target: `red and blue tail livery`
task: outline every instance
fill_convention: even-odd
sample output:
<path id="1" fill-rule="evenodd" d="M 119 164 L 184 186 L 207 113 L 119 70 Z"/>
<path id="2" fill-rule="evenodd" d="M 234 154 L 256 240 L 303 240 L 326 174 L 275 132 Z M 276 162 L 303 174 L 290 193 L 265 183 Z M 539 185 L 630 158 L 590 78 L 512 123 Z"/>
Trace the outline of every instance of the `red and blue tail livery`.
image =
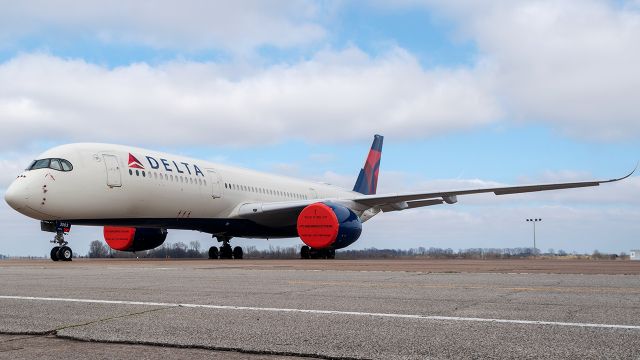
<path id="1" fill-rule="evenodd" d="M 370 151 L 363 167 L 360 172 L 356 182 L 354 186 L 353 191 L 366 195 L 371 195 L 376 194 L 377 184 L 382 151 L 383 140 L 383 136 L 379 135 L 375 135 Z"/>

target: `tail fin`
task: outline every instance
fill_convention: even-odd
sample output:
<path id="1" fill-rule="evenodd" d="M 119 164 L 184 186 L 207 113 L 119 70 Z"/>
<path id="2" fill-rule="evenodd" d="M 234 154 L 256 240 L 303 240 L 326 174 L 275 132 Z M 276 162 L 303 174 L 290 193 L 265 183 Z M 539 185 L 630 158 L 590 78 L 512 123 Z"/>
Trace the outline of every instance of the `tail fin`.
<path id="1" fill-rule="evenodd" d="M 353 191 L 368 195 L 376 194 L 378 176 L 383 144 L 383 136 L 379 135 L 375 135 L 370 151 L 363 167 L 360 172 L 356 182 L 354 186 Z"/>

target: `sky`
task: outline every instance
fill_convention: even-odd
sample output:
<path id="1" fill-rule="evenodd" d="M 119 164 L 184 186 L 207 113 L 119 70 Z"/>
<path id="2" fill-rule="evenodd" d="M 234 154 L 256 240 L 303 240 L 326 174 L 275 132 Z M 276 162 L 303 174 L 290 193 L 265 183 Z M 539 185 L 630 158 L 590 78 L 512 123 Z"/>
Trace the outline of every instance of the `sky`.
<path id="1" fill-rule="evenodd" d="M 640 158 L 640 40 L 640 0 L 601 1 L 589 0 L 529 1 L 489 0 L 310 1 L 302 0 L 219 1 L 197 0 L 143 2 L 119 1 L 0 1 L 0 161 L 0 196 L 31 160 L 50 147 L 71 142 L 108 142 L 142 147 L 352 188 L 375 133 L 385 135 L 378 193 L 447 190 L 495 186 L 615 178 L 630 172 Z M 640 246 L 640 177 L 634 176 L 624 181 L 592 188 L 512 196 L 478 195 L 459 197 L 459 203 L 381 214 L 364 224 L 363 234 L 351 248 L 503 248 L 532 247 L 532 225 L 524 220 L 533 217 L 544 219 L 537 226 L 537 247 L 542 250 L 627 252 Z M 0 205 L 0 254 L 16 256 L 46 256 L 52 234 L 40 232 L 38 221 L 21 216 L 2 201 Z M 90 241 L 102 238 L 102 228 L 74 227 L 68 238 L 75 253 L 86 254 Z M 172 230 L 168 241 L 199 241 L 203 248 L 217 244 L 205 233 Z M 300 245 L 300 239 L 262 241 L 235 239 L 233 245 L 266 247 Z"/>

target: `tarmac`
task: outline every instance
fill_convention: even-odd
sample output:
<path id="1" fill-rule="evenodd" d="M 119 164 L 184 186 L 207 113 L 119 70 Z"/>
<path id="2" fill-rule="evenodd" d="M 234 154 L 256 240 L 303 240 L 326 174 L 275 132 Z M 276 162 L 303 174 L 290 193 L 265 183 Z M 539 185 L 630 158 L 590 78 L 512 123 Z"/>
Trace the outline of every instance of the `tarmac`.
<path id="1" fill-rule="evenodd" d="M 295 359 L 300 358 L 349 359 L 540 358 L 640 358 L 640 262 L 622 261 L 494 261 L 466 262 L 441 260 L 194 260 L 75 260 L 69 263 L 45 261 L 0 261 L 0 359 L 133 358 Z"/>

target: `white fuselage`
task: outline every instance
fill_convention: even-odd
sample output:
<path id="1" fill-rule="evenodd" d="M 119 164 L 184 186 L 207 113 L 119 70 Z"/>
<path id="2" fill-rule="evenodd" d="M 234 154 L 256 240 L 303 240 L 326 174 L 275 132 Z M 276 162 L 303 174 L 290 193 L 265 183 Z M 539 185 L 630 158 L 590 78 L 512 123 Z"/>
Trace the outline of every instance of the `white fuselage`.
<path id="1" fill-rule="evenodd" d="M 280 176 L 138 148 L 111 144 L 81 143 L 56 147 L 41 154 L 38 159 L 58 158 L 68 160 L 74 168 L 70 171 L 60 171 L 50 168 L 45 168 L 25 171 L 11 184 L 5 196 L 8 203 L 18 211 L 30 217 L 41 220 L 97 220 L 92 225 L 100 225 L 102 220 L 109 225 L 109 219 L 219 219 L 235 218 L 243 204 L 256 203 L 290 202 L 317 199 L 353 197 L 354 193 L 334 186 Z"/>

